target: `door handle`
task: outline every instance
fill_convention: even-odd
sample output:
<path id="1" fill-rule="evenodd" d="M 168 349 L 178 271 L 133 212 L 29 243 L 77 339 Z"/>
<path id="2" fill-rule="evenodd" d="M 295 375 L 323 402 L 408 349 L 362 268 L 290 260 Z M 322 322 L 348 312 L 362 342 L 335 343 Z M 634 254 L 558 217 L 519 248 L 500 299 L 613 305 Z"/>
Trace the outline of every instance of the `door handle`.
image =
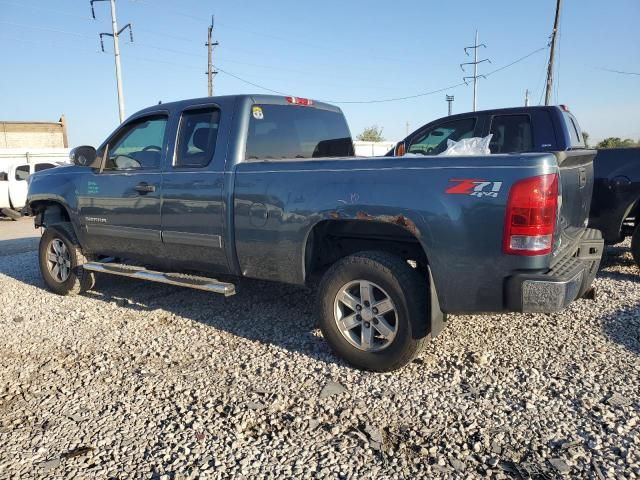
<path id="1" fill-rule="evenodd" d="M 135 188 L 136 191 L 141 194 L 147 194 L 145 193 L 155 192 L 156 189 L 154 185 L 151 185 L 145 182 L 140 182 L 142 183 L 137 184 Z"/>

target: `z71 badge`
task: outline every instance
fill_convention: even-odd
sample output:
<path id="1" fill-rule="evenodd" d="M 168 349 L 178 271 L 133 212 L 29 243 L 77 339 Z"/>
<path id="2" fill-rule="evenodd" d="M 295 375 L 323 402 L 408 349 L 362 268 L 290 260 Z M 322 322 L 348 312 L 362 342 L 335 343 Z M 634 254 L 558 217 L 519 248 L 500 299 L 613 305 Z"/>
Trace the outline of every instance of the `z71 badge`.
<path id="1" fill-rule="evenodd" d="M 491 197 L 496 198 L 501 189 L 502 183 L 501 181 L 488 181 L 480 179 L 450 179 L 455 185 L 449 187 L 446 191 L 447 194 L 455 194 L 468 195 L 478 197 Z"/>

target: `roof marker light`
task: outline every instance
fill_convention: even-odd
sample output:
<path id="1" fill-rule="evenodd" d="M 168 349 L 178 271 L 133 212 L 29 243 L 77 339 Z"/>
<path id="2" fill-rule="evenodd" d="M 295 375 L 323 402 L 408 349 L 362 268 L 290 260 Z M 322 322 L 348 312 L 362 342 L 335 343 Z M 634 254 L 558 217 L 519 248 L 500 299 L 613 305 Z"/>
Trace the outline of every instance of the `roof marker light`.
<path id="1" fill-rule="evenodd" d="M 294 105 L 310 106 L 313 105 L 313 100 L 312 100 L 305 98 L 296 97 L 290 96 L 291 97 L 286 97 L 287 102 Z"/>

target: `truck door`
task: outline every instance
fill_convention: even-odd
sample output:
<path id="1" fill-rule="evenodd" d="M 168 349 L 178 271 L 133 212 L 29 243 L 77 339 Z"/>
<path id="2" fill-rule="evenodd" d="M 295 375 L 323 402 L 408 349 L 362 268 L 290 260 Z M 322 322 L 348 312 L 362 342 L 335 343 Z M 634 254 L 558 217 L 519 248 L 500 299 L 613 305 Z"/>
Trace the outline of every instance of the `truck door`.
<path id="1" fill-rule="evenodd" d="M 162 237 L 166 259 L 180 268 L 221 273 L 229 271 L 224 251 L 224 171 L 227 141 L 225 132 L 230 129 L 224 125 L 231 120 L 224 116 L 218 106 L 206 105 L 189 108 L 183 111 L 179 120 L 175 150 L 172 158 L 167 159 L 163 175 L 162 203 L 161 212 Z"/>
<path id="2" fill-rule="evenodd" d="M 98 152 L 99 157 L 107 153 L 103 170 L 87 173 L 78 187 L 78 207 L 81 226 L 86 233 L 86 243 L 90 250 L 97 253 L 135 259 L 155 258 L 161 256 L 162 246 L 160 234 L 160 196 L 162 159 L 166 155 L 167 143 L 167 113 L 158 113 L 132 119 L 118 129 Z"/>
<path id="3" fill-rule="evenodd" d="M 30 165 L 24 164 L 16 167 L 12 173 L 10 173 L 9 182 L 9 197 L 12 208 L 16 210 L 22 209 L 26 203 L 28 188 L 28 183 L 27 181 L 30 174 Z"/>

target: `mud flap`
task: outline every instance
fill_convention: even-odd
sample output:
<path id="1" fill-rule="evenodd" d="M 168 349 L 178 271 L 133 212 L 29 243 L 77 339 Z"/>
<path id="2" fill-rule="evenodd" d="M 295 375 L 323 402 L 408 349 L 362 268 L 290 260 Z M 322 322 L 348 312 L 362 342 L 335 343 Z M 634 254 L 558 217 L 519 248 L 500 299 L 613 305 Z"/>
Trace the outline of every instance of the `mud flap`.
<path id="1" fill-rule="evenodd" d="M 429 310 L 430 336 L 433 338 L 440 334 L 446 325 L 447 318 L 446 314 L 441 310 L 431 269 L 428 265 L 429 285 L 430 306 Z"/>

